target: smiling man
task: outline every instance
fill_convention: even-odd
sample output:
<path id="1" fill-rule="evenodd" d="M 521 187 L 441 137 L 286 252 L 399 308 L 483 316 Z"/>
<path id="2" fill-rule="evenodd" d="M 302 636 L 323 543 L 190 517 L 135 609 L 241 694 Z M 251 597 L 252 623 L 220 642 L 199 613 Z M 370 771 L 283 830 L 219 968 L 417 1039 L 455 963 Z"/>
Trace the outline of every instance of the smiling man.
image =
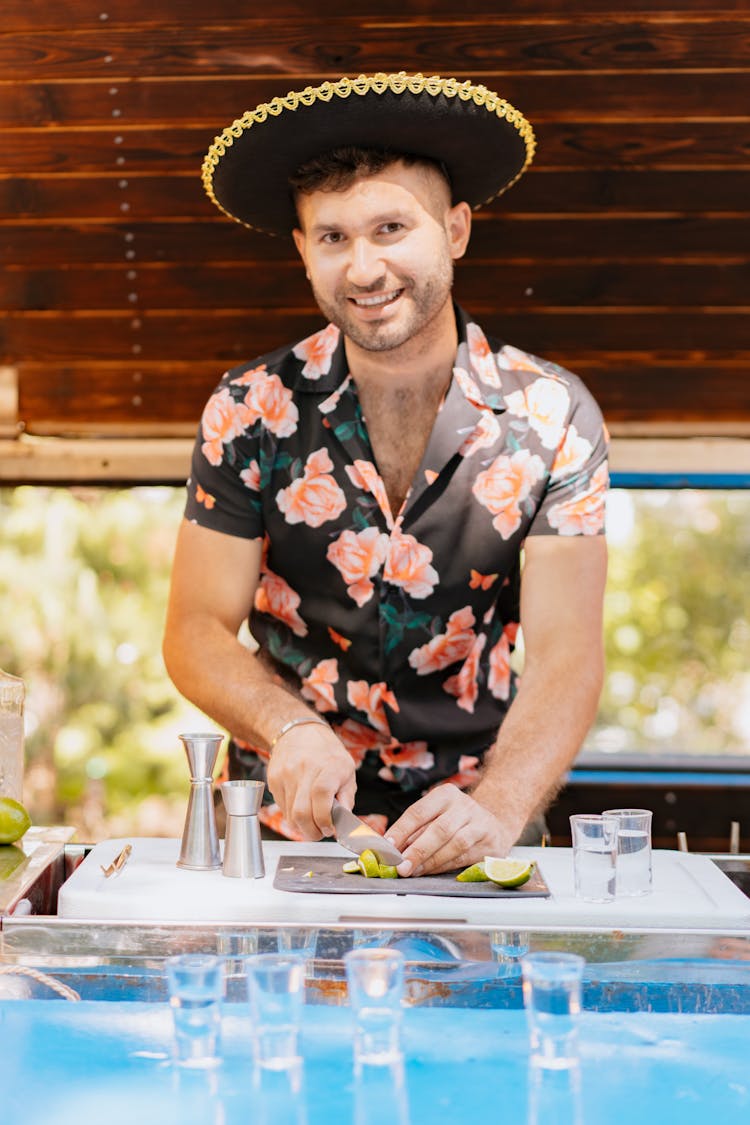
<path id="1" fill-rule="evenodd" d="M 167 666 L 179 690 L 231 732 L 229 775 L 266 779 L 265 823 L 291 838 L 330 836 L 334 797 L 390 836 L 405 854 L 401 875 L 451 870 L 537 837 L 539 821 L 595 715 L 602 675 L 601 619 L 606 560 L 603 532 L 607 478 L 605 430 L 597 406 L 574 374 L 490 337 L 452 300 L 453 266 L 469 245 L 472 210 L 513 184 L 533 157 L 533 133 L 521 114 L 482 86 L 400 74 L 327 83 L 248 112 L 215 141 L 204 163 L 204 185 L 221 210 L 250 227 L 293 237 L 327 328 L 227 372 L 205 408 L 193 458 L 186 513 L 176 551 L 164 649 Z M 510 665 L 519 625 L 524 637 L 524 672 L 519 683 Z M 247 618 L 258 650 L 241 643 L 237 631 Z"/>

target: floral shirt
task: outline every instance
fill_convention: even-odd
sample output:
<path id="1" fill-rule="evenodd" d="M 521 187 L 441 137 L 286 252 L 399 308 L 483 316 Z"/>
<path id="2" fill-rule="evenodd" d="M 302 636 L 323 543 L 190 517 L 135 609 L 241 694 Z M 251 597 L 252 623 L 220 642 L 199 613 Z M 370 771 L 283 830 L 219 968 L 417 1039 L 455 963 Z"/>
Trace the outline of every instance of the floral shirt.
<path id="1" fill-rule="evenodd" d="M 393 514 L 375 460 L 339 330 L 333 324 L 294 346 L 281 349 L 226 373 L 205 408 L 193 456 L 186 517 L 225 534 L 264 540 L 262 570 L 249 625 L 270 667 L 331 723 L 358 765 L 357 812 L 374 814 L 380 828 L 436 782 L 470 786 L 515 694 L 510 658 L 519 624 L 520 552 L 527 535 L 595 535 L 603 532 L 607 469 L 607 436 L 598 407 L 579 379 L 559 366 L 490 339 L 458 308 L 459 344 L 452 381 L 439 410 L 422 462 L 400 512 Z M 244 764 L 245 775 L 264 777 L 264 752 L 235 740 L 234 753 Z M 264 819 L 290 835 L 271 805 Z"/>

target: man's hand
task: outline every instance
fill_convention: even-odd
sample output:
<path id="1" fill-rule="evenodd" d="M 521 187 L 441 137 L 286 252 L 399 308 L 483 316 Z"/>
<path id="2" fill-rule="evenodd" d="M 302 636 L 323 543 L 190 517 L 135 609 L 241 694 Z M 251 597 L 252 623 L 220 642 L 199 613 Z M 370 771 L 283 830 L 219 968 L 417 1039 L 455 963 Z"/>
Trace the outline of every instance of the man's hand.
<path id="1" fill-rule="evenodd" d="M 268 787 L 286 819 L 296 826 L 307 839 L 316 840 L 333 834 L 331 811 L 334 796 L 348 808 L 352 807 L 356 790 L 355 769 L 353 759 L 332 730 L 316 724 L 294 727 L 280 739 L 272 753 L 267 772 Z"/>
<path id="2" fill-rule="evenodd" d="M 463 868 L 483 859 L 485 855 L 505 856 L 514 842 L 507 828 L 486 808 L 452 784 L 438 785 L 416 802 L 389 828 L 387 835 L 404 855 L 406 861 L 397 868 L 399 875 L 426 875 Z"/>

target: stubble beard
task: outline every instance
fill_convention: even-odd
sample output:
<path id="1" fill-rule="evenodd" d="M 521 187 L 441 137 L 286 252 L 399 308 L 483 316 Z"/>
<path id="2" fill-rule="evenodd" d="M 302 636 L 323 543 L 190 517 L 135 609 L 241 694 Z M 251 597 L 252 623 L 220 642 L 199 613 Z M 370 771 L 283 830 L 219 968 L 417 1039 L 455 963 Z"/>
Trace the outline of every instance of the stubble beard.
<path id="1" fill-rule="evenodd" d="M 313 287 L 313 295 L 323 315 L 357 346 L 369 352 L 384 352 L 399 348 L 427 330 L 450 298 L 453 284 L 453 260 L 445 253 L 431 275 L 423 282 L 406 278 L 398 288 L 403 288 L 403 293 L 399 300 L 410 300 L 411 306 L 405 318 L 401 316 L 396 324 L 364 323 L 356 319 L 356 313 L 352 312 L 348 297 L 343 289 L 336 292 L 333 299 L 327 300 Z M 385 284 L 378 283 L 361 296 L 372 295 L 386 291 Z"/>

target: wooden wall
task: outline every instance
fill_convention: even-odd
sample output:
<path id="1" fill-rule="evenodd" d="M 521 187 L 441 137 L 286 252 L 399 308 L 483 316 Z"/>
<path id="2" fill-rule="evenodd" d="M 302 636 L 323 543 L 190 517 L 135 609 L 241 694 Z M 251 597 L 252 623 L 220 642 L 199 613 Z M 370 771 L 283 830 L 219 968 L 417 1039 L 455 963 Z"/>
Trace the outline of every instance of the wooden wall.
<path id="1" fill-rule="evenodd" d="M 6 433 L 165 436 L 192 434 L 205 398 L 225 367 L 313 329 L 321 322 L 288 242 L 254 235 L 222 217 L 204 196 L 199 175 L 202 158 L 215 133 L 258 101 L 339 75 L 405 68 L 472 79 L 497 90 L 531 117 L 538 137 L 538 158 L 518 186 L 477 216 L 472 251 L 458 274 L 457 295 L 494 333 L 579 371 L 596 394 L 614 433 L 750 433 L 750 330 L 750 0 L 650 0 L 623 8 L 609 0 L 476 0 L 466 7 L 444 0 L 277 0 L 266 8 L 221 0 L 66 0 L 3 0 L 0 29 L 0 404 Z"/>

